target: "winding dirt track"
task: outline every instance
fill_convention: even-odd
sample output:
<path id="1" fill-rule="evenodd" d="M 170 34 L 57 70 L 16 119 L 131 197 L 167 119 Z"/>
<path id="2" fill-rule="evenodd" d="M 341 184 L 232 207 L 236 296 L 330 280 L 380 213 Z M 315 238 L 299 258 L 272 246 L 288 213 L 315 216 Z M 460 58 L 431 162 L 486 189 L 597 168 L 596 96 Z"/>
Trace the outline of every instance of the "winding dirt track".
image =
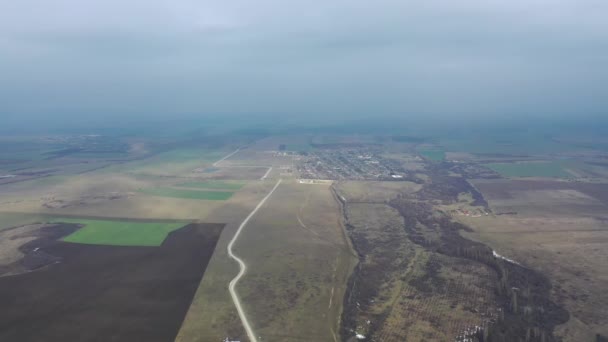
<path id="1" fill-rule="evenodd" d="M 283 179 L 279 179 L 272 189 L 258 204 L 250 214 L 246 217 L 237 230 L 227 247 L 228 255 L 239 264 L 240 270 L 236 277 L 231 280 L 229 284 L 229 291 L 243 325 L 245 329 L 250 342 L 257 342 L 258 340 L 246 316 L 235 288 L 238 282 L 246 272 L 247 266 L 243 260 L 234 254 L 232 249 L 235 242 L 238 238 L 243 229 L 249 221 L 264 204 L 278 187 Z"/>

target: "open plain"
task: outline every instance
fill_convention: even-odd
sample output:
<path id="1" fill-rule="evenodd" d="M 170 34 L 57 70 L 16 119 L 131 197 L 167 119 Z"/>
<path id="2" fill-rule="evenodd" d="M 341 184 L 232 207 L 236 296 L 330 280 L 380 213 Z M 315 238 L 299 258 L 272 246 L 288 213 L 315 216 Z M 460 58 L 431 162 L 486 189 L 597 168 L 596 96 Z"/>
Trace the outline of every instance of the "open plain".
<path id="1" fill-rule="evenodd" d="M 15 298 L 38 292 L 45 305 L 36 308 L 42 318 L 57 310 L 66 293 L 75 291 L 75 283 L 92 284 L 69 304 L 83 313 L 82 317 L 99 324 L 86 326 L 92 337 L 96 332 L 106 340 L 211 341 L 231 340 L 296 341 L 508 341 L 514 336 L 530 336 L 530 341 L 578 341 L 606 335 L 606 305 L 601 291 L 606 288 L 605 243 L 608 183 L 601 181 L 599 160 L 567 162 L 569 177 L 504 177 L 486 164 L 534 162 L 539 159 L 515 154 L 479 154 L 452 149 L 412 137 L 280 135 L 214 147 L 173 146 L 154 153 L 140 141 L 137 149 L 118 160 L 103 159 L 104 167 L 82 173 L 66 168 L 49 171 L 42 166 L 55 160 L 39 159 L 35 170 L 1 185 L 0 214 L 1 247 L 0 284 Z M 0 335 L 36 341 L 41 336 L 80 338 L 57 314 L 48 325 L 33 321 L 38 333 L 25 333 L 27 312 L 32 302 L 19 307 L 7 306 Z M 87 301 L 102 309 L 105 304 L 127 313 L 121 321 L 102 316 L 110 313 L 79 308 Z M 117 277 L 126 279 L 112 290 L 103 290 L 107 280 L 116 283 Z M 157 323 L 161 314 L 170 316 L 165 325 Z M 125 275 L 133 263 L 141 272 Z M 179 295 L 165 289 L 167 285 L 181 290 Z M 64 311 L 70 321 L 76 321 L 71 310 Z M 93 158 L 85 153 L 77 158 Z"/>
<path id="2" fill-rule="evenodd" d="M 135 340 L 158 341 L 169 341 L 175 337 L 210 258 L 222 229 L 222 225 L 191 224 L 170 234 L 160 247 L 133 247 L 93 245 L 53 241 L 39 246 L 34 239 L 29 244 L 27 253 L 45 253 L 57 259 L 43 269 L 18 275 L 0 278 L 0 291 L 3 305 L 1 310 L 0 339 L 10 341 L 131 341 Z"/>
<path id="3" fill-rule="evenodd" d="M 557 333 L 566 341 L 578 341 L 593 340 L 598 335 L 608 335 L 608 315 L 606 298 L 603 294 L 608 285 L 608 267 L 605 262 L 608 258 L 608 206 L 607 201 L 608 183 L 579 183 L 545 180 L 531 180 L 521 181 L 497 180 L 493 181 L 474 181 L 475 186 L 483 193 L 495 215 L 476 218 L 460 217 L 461 221 L 473 228 L 475 232 L 465 233 L 469 237 L 487 243 L 501 254 L 544 273 L 553 281 L 552 297 L 567 308 L 571 316 L 567 323 L 557 327 Z"/>

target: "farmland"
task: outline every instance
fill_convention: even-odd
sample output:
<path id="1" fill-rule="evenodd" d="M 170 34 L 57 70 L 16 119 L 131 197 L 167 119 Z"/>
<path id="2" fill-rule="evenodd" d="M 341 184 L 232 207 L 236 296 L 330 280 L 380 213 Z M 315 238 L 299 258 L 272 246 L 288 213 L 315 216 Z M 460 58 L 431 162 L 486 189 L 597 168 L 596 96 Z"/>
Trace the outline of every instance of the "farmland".
<path id="1" fill-rule="evenodd" d="M 603 309 L 607 304 L 603 292 L 608 285 L 605 280 L 608 275 L 608 270 L 600 260 L 605 260 L 608 227 L 606 226 L 607 198 L 607 183 L 578 183 L 550 180 L 485 180 L 475 182 L 475 186 L 485 195 L 493 211 L 499 215 L 476 218 L 460 217 L 462 221 L 474 229 L 467 236 L 488 244 L 501 253 L 525 265 L 541 270 L 553 280 L 552 297 L 567 308 L 571 316 L 567 322 L 556 328 L 557 333 L 568 341 L 592 340 L 596 334 L 607 335 L 606 324 L 608 317 Z"/>
<path id="2" fill-rule="evenodd" d="M 444 160 L 446 155 L 444 150 L 421 150 L 417 152 L 425 158 L 431 161 L 440 161 Z"/>
<path id="3" fill-rule="evenodd" d="M 141 192 L 148 195 L 166 197 L 170 197 L 187 199 L 208 200 L 217 200 L 221 201 L 229 199 L 233 194 L 233 192 L 225 191 L 206 191 L 192 190 L 169 188 L 150 188 L 141 190 Z"/>
<path id="4" fill-rule="evenodd" d="M 47 325 L 26 323 L 27 312 L 33 306 L 22 300 L 23 307 L 5 306 L 3 320 L 15 320 L 36 328 L 38 332 L 26 331 L 17 325 L 0 327 L 0 339 L 19 340 L 38 340 L 45 336 L 57 336 L 57 340 L 79 340 L 74 335 L 84 327 L 89 333 L 105 340 L 131 340 L 170 341 L 177 335 L 196 292 L 222 232 L 221 225 L 199 223 L 182 228 L 192 221 L 235 222 L 243 218 L 249 205 L 258 199 L 258 188 L 242 189 L 243 182 L 237 179 L 260 178 L 269 168 L 238 168 L 230 171 L 219 167 L 211 174 L 196 173 L 194 169 L 210 167 L 213 162 L 227 153 L 222 150 L 209 151 L 204 149 L 190 148 L 174 150 L 132 161 L 118 162 L 93 172 L 81 174 L 60 174 L 3 185 L 3 197 L 0 206 L 1 228 L 10 234 L 1 257 L 0 274 L 18 274 L 13 281 L 29 283 L 34 276 L 38 285 L 22 286 L 19 293 L 14 292 L 15 298 L 37 291 L 40 316 L 51 314 L 64 301 L 90 323 L 71 324 L 74 313 L 65 312 L 66 316 L 59 315 Z M 68 285 L 92 284 L 89 290 L 76 291 Z M 1 283 L 6 279 L 0 278 L 0 285 L 12 290 L 16 283 Z M 141 189 L 161 190 L 154 195 L 143 193 Z M 106 285 L 118 280 L 126 286 Z M 220 283 L 216 290 L 226 290 L 226 283 Z M 115 313 L 112 309 L 132 314 L 128 316 Z M 227 301 L 226 310 L 233 310 L 232 303 Z M 67 294 L 74 294 L 74 299 L 65 299 Z M 97 307 L 100 312 L 83 308 Z M 177 186 L 186 183 L 193 188 Z M 213 177 L 221 177 L 226 180 L 218 181 Z M 76 258 L 80 253 L 87 258 Z M 112 287 L 110 292 L 99 292 Z M 31 267 L 40 271 L 31 273 Z M 72 279 L 67 284 L 61 280 Z M 42 290 L 34 286 L 45 286 Z"/>
<path id="5" fill-rule="evenodd" d="M 173 340 L 181 342 L 222 340 L 226 337 L 246 341 L 246 334 L 226 286 L 240 270 L 225 250 L 238 227 L 279 179 L 284 181 L 244 228 L 232 250 L 248 265 L 236 288 L 244 310 L 260 341 L 354 341 L 356 333 L 377 341 L 462 341 L 486 334 L 491 342 L 532 334 L 546 342 L 588 340 L 595 334 L 605 334 L 602 291 L 606 212 L 608 188 L 601 178 L 608 170 L 600 154 L 559 158 L 460 151 L 437 144 L 437 139 L 397 139 L 375 136 L 269 136 L 247 145 L 224 145 L 220 148 L 174 144 L 166 148 L 140 141 L 128 145 L 127 157 L 100 153 L 66 151 L 56 162 L 99 157 L 107 167 L 80 173 L 88 163 L 51 172 L 24 174 L 1 185 L 0 218 L 0 274 L 19 279 L 25 276 L 50 288 L 28 285 L 14 295 L 24 296 L 30 290 L 41 294 L 47 308 L 35 309 L 46 316 L 71 288 L 53 279 L 57 276 L 104 287 L 105 281 L 84 274 L 101 272 L 111 280 L 126 276 L 125 265 L 112 269 L 121 255 L 127 264 L 143 268 L 131 291 L 118 286 L 111 294 L 85 290 L 80 298 L 99 298 L 95 305 L 109 305 L 134 313 L 124 321 L 151 323 L 138 335 L 120 322 L 86 311 L 83 317 L 105 321 L 108 325 L 86 326 L 92 331 L 114 326 L 138 339 Z M 168 245 L 191 238 L 210 253 L 186 263 L 186 254 L 196 253 L 191 245 L 181 252 Z M 2 326 L 0 337 L 36 340 L 40 336 Z M 163 303 L 159 284 L 184 289 L 182 297 L 163 289 L 175 304 Z M 71 338 L 71 330 L 55 319 L 58 336 Z M 26 315 L 21 309 L 10 306 L 5 319 Z M 521 167 L 508 175 L 493 165 Z M 143 259 L 149 259 L 165 274 L 153 273 Z M 493 254 L 493 250 L 522 264 L 511 264 Z M 163 327 L 157 319 L 162 310 L 170 323 Z M 213 247 L 196 232 L 213 235 Z M 35 324 L 42 334 L 50 334 L 49 326 Z M 79 264 L 71 257 L 80 253 L 88 255 Z M 305 153 L 289 150 L 294 146 L 307 146 Z M 31 162 L 38 167 L 50 161 L 43 158 Z M 526 316 L 542 309 L 546 314 Z M 147 315 L 132 307 L 139 304 Z M 69 304 L 80 310 L 76 299 Z M 188 271 L 184 275 L 169 267 Z"/>
<path id="6" fill-rule="evenodd" d="M 486 166 L 506 177 L 543 177 L 566 178 L 574 176 L 567 171 L 568 163 L 552 162 L 522 162 L 518 163 L 496 163 L 486 164 Z"/>
<path id="7" fill-rule="evenodd" d="M 107 220 L 97 220 L 73 218 L 58 218 L 52 220 L 57 222 L 74 223 L 84 225 L 84 227 L 64 238 L 63 241 L 74 243 L 127 246 L 160 246 L 169 233 L 183 226 L 185 223 L 173 222 L 141 222 L 129 221 Z"/>
<path id="8" fill-rule="evenodd" d="M 58 261 L 37 272 L 30 272 L 16 276 L 0 278 L 0 293 L 13 300 L 4 302 L 0 317 L 0 339 L 8 341 L 58 341 L 99 340 L 130 341 L 136 340 L 155 341 L 170 341 L 175 337 L 215 246 L 222 229 L 221 225 L 195 225 L 172 232 L 160 247 L 147 247 L 104 246 L 68 243 L 60 241 L 48 241 L 36 250 L 30 249 L 25 253 L 43 253 L 53 256 Z M 30 243 L 29 248 L 37 245 Z"/>
<path id="9" fill-rule="evenodd" d="M 244 183 L 238 182 L 214 181 L 204 181 L 200 182 L 191 182 L 176 184 L 180 187 L 193 188 L 210 189 L 217 190 L 230 190 L 234 191 L 238 190 L 243 187 Z"/>
<path id="10" fill-rule="evenodd" d="M 243 240 L 248 244 L 237 244 L 236 248 L 244 258 L 257 266 L 243 279 L 241 293 L 247 309 L 254 318 L 253 323 L 259 334 L 269 341 L 280 341 L 290 336 L 314 336 L 319 340 L 332 340 L 338 337 L 341 301 L 352 262 L 352 255 L 340 225 L 339 207 L 333 197 L 328 186 L 310 186 L 298 184 L 287 184 L 278 189 L 275 195 L 269 200 L 267 209 L 260 212 L 243 235 Z M 283 246 L 278 246 L 272 241 L 282 241 Z"/>
<path id="11" fill-rule="evenodd" d="M 254 331 L 266 341 L 296 340 L 313 337 L 318 340 L 331 341 L 339 337 L 339 322 L 342 298 L 353 261 L 353 257 L 340 227 L 340 210 L 327 185 L 304 185 L 292 182 L 282 184 L 244 230 L 235 246 L 235 253 L 244 259 L 248 266 L 248 271 L 236 288 L 242 299 L 245 311 L 250 318 Z M 210 321 L 187 319 L 178 339 L 182 341 L 206 341 L 221 337 L 223 332 L 228 331 L 235 337 L 242 337 L 242 331 L 230 328 L 238 317 L 225 311 L 232 306 L 229 302 L 219 301 L 218 295 L 196 297 L 190 314 L 199 317 L 214 316 Z M 209 269 L 212 275 L 201 283 L 201 295 L 219 291 L 213 286 L 225 286 L 226 282 L 216 279 L 215 270 Z"/>

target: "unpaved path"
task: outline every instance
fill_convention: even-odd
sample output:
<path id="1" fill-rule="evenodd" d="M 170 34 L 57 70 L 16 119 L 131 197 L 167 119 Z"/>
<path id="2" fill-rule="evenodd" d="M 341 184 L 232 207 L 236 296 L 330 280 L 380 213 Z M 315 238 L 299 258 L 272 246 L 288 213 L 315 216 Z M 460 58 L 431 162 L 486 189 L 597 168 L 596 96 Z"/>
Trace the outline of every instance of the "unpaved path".
<path id="1" fill-rule="evenodd" d="M 241 224 L 227 247 L 228 255 L 238 263 L 240 270 L 236 277 L 231 280 L 229 284 L 229 291 L 243 325 L 245 329 L 250 342 L 257 342 L 258 340 L 246 316 L 235 288 L 238 282 L 246 272 L 247 266 L 243 260 L 234 254 L 232 249 L 235 242 L 238 238 L 243 229 L 249 221 L 264 204 L 278 187 L 283 179 L 279 179 L 270 192 L 263 198 L 249 215 L 245 219 Z"/>
<path id="2" fill-rule="evenodd" d="M 242 148 L 237 148 L 236 150 L 225 156 L 221 159 L 212 164 L 213 167 L 216 167 L 220 165 L 218 164 L 225 160 L 229 158 L 240 151 L 241 149 Z"/>

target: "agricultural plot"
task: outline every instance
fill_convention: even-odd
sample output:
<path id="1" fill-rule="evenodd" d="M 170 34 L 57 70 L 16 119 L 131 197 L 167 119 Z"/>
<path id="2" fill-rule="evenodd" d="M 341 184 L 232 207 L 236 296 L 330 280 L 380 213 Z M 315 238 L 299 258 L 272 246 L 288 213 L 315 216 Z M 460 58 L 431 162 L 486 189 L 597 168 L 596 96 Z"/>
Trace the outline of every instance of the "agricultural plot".
<path id="1" fill-rule="evenodd" d="M 511 131 L 499 132 L 492 131 L 487 134 L 474 136 L 470 135 L 465 136 L 443 137 L 439 138 L 439 143 L 450 151 L 468 152 L 480 155 L 493 155 L 497 154 L 522 156 L 561 152 L 573 150 L 584 150 L 575 146 L 558 142 L 541 134 L 526 132 L 519 133 Z"/>
<path id="2" fill-rule="evenodd" d="M 225 152 L 221 151 L 214 151 L 202 149 L 182 148 L 160 153 L 147 158 L 109 167 L 104 170 L 107 172 L 128 172 L 134 174 L 152 175 L 161 176 L 177 176 L 188 175 L 195 169 L 205 166 L 210 167 L 213 162 L 221 158 Z"/>
<path id="3" fill-rule="evenodd" d="M 235 247 L 235 252 L 245 260 L 249 266 L 247 275 L 241 280 L 238 290 L 256 332 L 265 341 L 308 340 L 328 341 L 339 340 L 339 322 L 347 279 L 354 261 L 348 243 L 340 225 L 340 210 L 327 185 L 304 185 L 296 183 L 285 183 L 280 186 L 243 232 Z"/>
<path id="4" fill-rule="evenodd" d="M 572 178 L 573 174 L 567 171 L 569 164 L 564 162 L 519 162 L 515 163 L 496 163 L 484 164 L 488 167 L 505 177 L 538 177 L 561 178 Z"/>
<path id="5" fill-rule="evenodd" d="M 235 192 L 223 191 L 209 191 L 191 190 L 171 188 L 166 188 L 154 188 L 142 189 L 141 192 L 148 195 L 166 197 L 180 198 L 187 199 L 208 200 L 221 201 L 229 199 Z"/>
<path id="6" fill-rule="evenodd" d="M 433 161 L 441 161 L 445 159 L 446 155 L 445 151 L 441 150 L 421 150 L 417 152 L 423 157 L 428 160 Z"/>
<path id="7" fill-rule="evenodd" d="M 550 293 L 552 298 L 569 310 L 570 318 L 566 323 L 557 327 L 556 334 L 565 341 L 579 341 L 594 340 L 597 333 L 608 337 L 608 315 L 605 310 L 608 305 L 604 292 L 608 285 L 608 269 L 605 264 L 608 254 L 608 205 L 608 185 L 599 183 L 578 183 L 559 181 L 505 180 L 475 181 L 475 186 L 482 192 L 496 215 L 474 218 L 459 216 L 458 219 L 474 229 L 465 236 L 487 244 L 503 255 L 528 267 L 540 270 L 551 279 L 552 286 Z"/>
<path id="8" fill-rule="evenodd" d="M 27 255 L 47 254 L 52 262 L 38 271 L 0 278 L 0 292 L 5 299 L 0 313 L 0 341 L 47 341 L 51 342 L 76 341 L 141 341 L 164 342 L 174 340 L 215 247 L 223 226 L 211 224 L 193 224 L 173 232 L 159 247 L 106 246 L 68 243 L 56 240 L 32 240 L 21 250 Z"/>
<path id="9" fill-rule="evenodd" d="M 241 189 L 245 183 L 239 182 L 215 181 L 200 181 L 195 182 L 189 182 L 177 184 L 178 187 L 195 188 L 215 190 L 230 190 L 235 191 Z"/>
<path id="10" fill-rule="evenodd" d="M 212 182 L 219 182 L 217 181 L 229 182 L 236 180 L 246 181 L 247 180 L 259 180 L 267 171 L 269 167 L 255 166 L 251 166 L 241 165 L 241 163 L 230 159 L 222 162 L 222 167 L 214 171 L 209 173 L 204 170 L 195 171 L 194 175 L 198 177 L 203 177 Z"/>
<path id="11" fill-rule="evenodd" d="M 608 209 L 608 183 L 586 183 L 546 180 L 477 180 L 471 181 L 475 186 L 485 197 L 496 214 L 523 215 L 550 217 L 577 216 L 588 216 L 605 217 Z"/>
<path id="12" fill-rule="evenodd" d="M 286 144 L 285 146 L 285 150 L 289 151 L 298 152 L 308 152 L 312 151 L 314 147 L 312 145 L 308 144 Z"/>
<path id="13" fill-rule="evenodd" d="M 343 197 L 348 202 L 375 202 L 382 203 L 391 199 L 402 193 L 412 193 L 420 189 L 421 185 L 410 182 L 403 181 L 399 182 L 365 181 L 348 181 L 344 182 L 339 182 L 335 183 L 335 187 L 339 195 Z"/>
<path id="14" fill-rule="evenodd" d="M 314 146 L 311 145 L 311 137 L 306 135 L 290 135 L 288 136 L 273 136 L 262 139 L 255 142 L 251 147 L 252 149 L 260 151 L 270 151 L 268 150 L 277 151 L 302 152 L 308 152 L 314 149 Z"/>
<path id="15" fill-rule="evenodd" d="M 244 260 L 247 265 L 247 272 L 236 288 L 253 329 L 262 341 L 291 341 L 306 340 L 329 341 L 340 340 L 339 325 L 343 296 L 348 276 L 353 265 L 354 259 L 340 225 L 340 208 L 327 185 L 305 185 L 285 180 L 243 230 L 234 247 L 234 253 Z M 258 195 L 236 205 L 232 201 L 212 215 L 216 219 L 223 210 L 230 222 L 218 246 L 218 250 L 198 291 L 177 341 L 208 341 L 221 340 L 228 336 L 233 339 L 246 340 L 241 323 L 228 293 L 227 284 L 238 273 L 238 265 L 227 257 L 225 247 L 240 223 L 275 182 L 258 182 L 242 190 L 239 194 L 246 193 Z"/>
<path id="16" fill-rule="evenodd" d="M 7 229 L 32 223 L 37 222 L 44 222 L 46 218 L 42 215 L 38 214 L 23 213 L 9 212 L 0 212 L 0 231 Z"/>
<path id="17" fill-rule="evenodd" d="M 184 226 L 184 222 L 156 222 L 150 221 L 146 222 L 136 221 L 98 220 L 75 218 L 57 218 L 52 221 L 59 222 L 72 223 L 84 225 L 84 227 L 64 238 L 62 241 L 75 243 L 105 245 L 128 246 L 160 246 L 169 233 Z"/>

